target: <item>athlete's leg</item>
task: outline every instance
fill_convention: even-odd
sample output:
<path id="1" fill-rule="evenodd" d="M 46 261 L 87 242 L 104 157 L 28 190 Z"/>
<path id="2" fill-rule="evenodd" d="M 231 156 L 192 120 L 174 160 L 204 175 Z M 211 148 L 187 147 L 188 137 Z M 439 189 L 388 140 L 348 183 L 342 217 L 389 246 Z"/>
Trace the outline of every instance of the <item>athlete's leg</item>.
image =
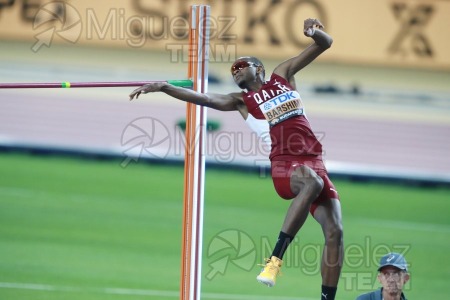
<path id="1" fill-rule="evenodd" d="M 290 243 L 304 223 L 310 211 L 311 205 L 321 192 L 323 187 L 323 182 L 322 178 L 318 176 L 316 172 L 309 167 L 304 165 L 294 165 L 289 178 L 288 186 L 282 185 L 288 189 L 281 192 L 277 183 L 275 186 L 279 195 L 295 195 L 292 201 L 284 220 L 280 234 L 270 259 L 266 263 L 265 267 L 257 277 L 258 281 L 271 287 L 275 284 L 276 278 L 279 273 L 282 262 L 283 255 Z M 292 166 L 289 162 L 289 168 Z"/>
<path id="2" fill-rule="evenodd" d="M 320 202 L 314 212 L 314 217 L 318 222 L 321 225 L 325 239 L 325 244 L 323 252 L 321 265 L 322 285 L 324 287 L 334 288 L 334 293 L 335 293 L 338 283 L 342 266 L 343 258 L 343 232 L 341 210 L 340 202 L 337 198 Z"/>
<path id="3" fill-rule="evenodd" d="M 312 203 L 318 196 L 322 190 L 323 186 L 323 181 L 317 173 L 306 165 L 299 165 L 292 173 L 290 180 L 291 190 L 296 195 L 292 200 L 284 220 L 281 231 L 294 237 L 303 225 L 308 215 Z"/>

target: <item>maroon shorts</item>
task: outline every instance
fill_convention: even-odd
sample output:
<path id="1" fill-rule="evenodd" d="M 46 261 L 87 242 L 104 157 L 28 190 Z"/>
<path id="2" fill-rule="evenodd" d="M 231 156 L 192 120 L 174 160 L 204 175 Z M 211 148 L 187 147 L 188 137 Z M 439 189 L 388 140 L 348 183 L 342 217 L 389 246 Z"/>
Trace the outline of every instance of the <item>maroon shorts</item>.
<path id="1" fill-rule="evenodd" d="M 334 198 L 339 199 L 337 191 L 328 176 L 327 171 L 320 156 L 276 156 L 271 161 L 271 173 L 275 189 L 280 197 L 287 199 L 293 199 L 296 195 L 291 191 L 290 182 L 290 178 L 293 171 L 298 167 L 302 165 L 308 166 L 312 169 L 323 179 L 324 187 L 319 195 L 311 205 L 310 212 L 313 215 L 316 208 L 322 202 Z"/>

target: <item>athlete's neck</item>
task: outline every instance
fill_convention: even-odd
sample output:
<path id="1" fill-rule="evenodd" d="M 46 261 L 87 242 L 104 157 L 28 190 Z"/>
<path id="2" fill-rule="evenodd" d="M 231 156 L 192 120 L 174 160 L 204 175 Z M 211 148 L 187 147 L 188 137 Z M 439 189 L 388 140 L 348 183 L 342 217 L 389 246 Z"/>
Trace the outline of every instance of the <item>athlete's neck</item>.
<path id="1" fill-rule="evenodd" d="M 259 79 L 256 80 L 252 82 L 248 83 L 245 84 L 245 89 L 249 92 L 256 92 L 260 90 L 263 84 Z"/>

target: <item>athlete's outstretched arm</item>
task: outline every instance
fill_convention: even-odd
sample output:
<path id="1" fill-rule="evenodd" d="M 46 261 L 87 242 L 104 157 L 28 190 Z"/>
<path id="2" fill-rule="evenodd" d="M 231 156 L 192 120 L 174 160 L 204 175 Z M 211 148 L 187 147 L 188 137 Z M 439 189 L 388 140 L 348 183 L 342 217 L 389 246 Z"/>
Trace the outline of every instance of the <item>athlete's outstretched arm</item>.
<path id="1" fill-rule="evenodd" d="M 218 94 L 208 93 L 204 94 L 188 89 L 179 87 L 163 82 L 156 82 L 144 85 L 134 90 L 129 96 L 130 100 L 137 99 L 140 94 L 145 94 L 153 92 L 163 92 L 170 96 L 183 101 L 188 102 L 222 111 L 229 111 L 238 110 L 238 107 L 243 104 L 240 93 L 222 94 Z"/>
<path id="2" fill-rule="evenodd" d="M 304 22 L 304 32 L 305 36 L 310 37 L 314 40 L 314 43 L 309 46 L 300 53 L 299 55 L 287 60 L 283 62 L 275 68 L 274 73 L 275 73 L 288 80 L 293 76 L 299 71 L 305 67 L 315 59 L 326 50 L 331 47 L 333 40 L 330 35 L 323 31 L 323 26 L 318 19 L 306 19 Z"/>

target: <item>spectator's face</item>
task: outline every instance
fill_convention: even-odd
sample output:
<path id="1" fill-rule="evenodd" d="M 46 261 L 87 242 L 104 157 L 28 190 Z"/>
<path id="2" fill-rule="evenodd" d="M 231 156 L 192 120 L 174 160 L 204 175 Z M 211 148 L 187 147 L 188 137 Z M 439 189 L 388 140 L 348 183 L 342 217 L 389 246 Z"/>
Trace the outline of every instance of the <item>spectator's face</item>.
<path id="1" fill-rule="evenodd" d="M 401 294 L 403 287 L 409 279 L 409 274 L 402 270 L 392 266 L 386 266 L 381 269 L 378 278 L 383 287 L 384 291 L 388 292 L 388 293 L 393 295 L 397 294 Z"/>

